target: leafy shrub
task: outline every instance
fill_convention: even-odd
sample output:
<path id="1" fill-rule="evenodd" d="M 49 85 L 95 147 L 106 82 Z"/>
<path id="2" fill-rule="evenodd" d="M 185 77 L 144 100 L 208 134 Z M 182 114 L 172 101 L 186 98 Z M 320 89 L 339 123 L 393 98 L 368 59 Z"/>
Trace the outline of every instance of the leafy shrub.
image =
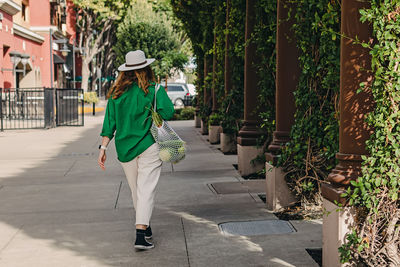
<path id="1" fill-rule="evenodd" d="M 181 110 L 181 119 L 184 120 L 192 120 L 194 119 L 195 109 L 192 107 L 188 107 Z"/>
<path id="2" fill-rule="evenodd" d="M 195 108 L 191 107 L 186 107 L 182 109 L 179 109 L 175 110 L 175 114 L 174 115 L 173 120 L 193 120 L 194 118 L 195 112 Z"/>
<path id="3" fill-rule="evenodd" d="M 98 103 L 99 99 L 96 92 L 86 92 L 84 93 L 84 97 L 83 99 L 85 103 L 96 103 L 94 104 Z"/>
<path id="4" fill-rule="evenodd" d="M 216 113 L 214 114 L 213 114 L 209 116 L 209 121 L 208 119 L 209 126 L 219 126 L 221 122 L 222 118 L 222 116 L 220 114 Z"/>

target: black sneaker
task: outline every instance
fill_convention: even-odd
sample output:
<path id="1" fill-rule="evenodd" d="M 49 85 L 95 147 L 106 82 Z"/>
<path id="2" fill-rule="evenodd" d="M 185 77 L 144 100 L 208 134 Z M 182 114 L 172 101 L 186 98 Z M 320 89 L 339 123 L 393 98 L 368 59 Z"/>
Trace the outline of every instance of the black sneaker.
<path id="1" fill-rule="evenodd" d="M 136 239 L 134 247 L 137 249 L 145 250 L 154 248 L 154 244 L 151 243 L 146 240 L 145 236 L 146 230 L 136 229 Z"/>
<path id="2" fill-rule="evenodd" d="M 149 225 L 145 231 L 145 238 L 148 239 L 152 239 L 152 231 L 150 225 Z"/>

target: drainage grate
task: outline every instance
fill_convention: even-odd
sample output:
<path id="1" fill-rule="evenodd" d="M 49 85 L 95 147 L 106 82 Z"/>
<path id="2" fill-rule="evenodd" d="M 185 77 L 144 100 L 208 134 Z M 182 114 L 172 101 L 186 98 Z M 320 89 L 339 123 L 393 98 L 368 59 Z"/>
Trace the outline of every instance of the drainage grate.
<path id="1" fill-rule="evenodd" d="M 227 194 L 248 193 L 261 193 L 265 192 L 265 180 L 261 181 L 252 181 L 230 182 L 218 182 L 210 184 L 217 194 Z"/>
<path id="2" fill-rule="evenodd" d="M 322 266 L 322 248 L 306 248 L 306 250 L 308 253 L 319 266 Z"/>
<path id="3" fill-rule="evenodd" d="M 255 221 L 233 222 L 222 223 L 218 225 L 220 230 L 224 235 L 235 235 L 248 236 L 265 235 L 286 234 L 291 233 L 296 231 L 292 225 L 288 221 L 274 220 L 265 220 L 261 221 Z"/>

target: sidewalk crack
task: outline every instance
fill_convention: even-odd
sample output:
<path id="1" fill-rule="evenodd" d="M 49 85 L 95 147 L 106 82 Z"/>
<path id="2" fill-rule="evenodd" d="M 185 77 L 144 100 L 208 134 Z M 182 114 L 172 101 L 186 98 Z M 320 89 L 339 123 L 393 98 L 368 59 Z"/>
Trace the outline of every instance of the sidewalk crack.
<path id="1" fill-rule="evenodd" d="M 20 231 L 21 233 L 21 231 L 23 227 L 23 226 L 22 224 L 19 228 L 13 235 L 10 239 L 0 250 L 0 254 L 4 251 L 15 238 Z"/>
<path id="2" fill-rule="evenodd" d="M 76 159 L 72 164 L 70 168 L 64 173 L 64 177 L 68 175 L 68 174 L 72 169 L 76 163 L 77 161 Z"/>
<path id="3" fill-rule="evenodd" d="M 190 261 L 188 249 L 186 234 L 184 226 L 183 218 L 181 217 L 182 230 L 183 232 L 185 244 L 186 252 L 187 259 L 188 263 L 188 267 L 192 266 L 190 265 Z"/>
<path id="4" fill-rule="evenodd" d="M 121 180 L 119 187 L 115 203 L 114 208 L 115 210 L 117 207 L 118 203 L 121 189 L 122 185 L 122 181 Z"/>

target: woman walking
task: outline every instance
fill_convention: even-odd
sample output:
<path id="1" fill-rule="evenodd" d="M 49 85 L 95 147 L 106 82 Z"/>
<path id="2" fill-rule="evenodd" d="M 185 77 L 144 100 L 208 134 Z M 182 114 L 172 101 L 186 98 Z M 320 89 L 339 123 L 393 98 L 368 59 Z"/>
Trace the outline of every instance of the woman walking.
<path id="1" fill-rule="evenodd" d="M 107 146 L 115 134 L 115 143 L 117 154 L 123 168 L 132 193 L 133 204 L 136 212 L 136 234 L 135 249 L 150 249 L 155 247 L 150 241 L 152 234 L 150 223 L 154 202 L 156 188 L 160 175 L 162 162 L 159 157 L 159 149 L 150 132 L 151 122 L 151 109 L 154 102 L 155 92 L 155 78 L 150 65 L 155 59 L 146 59 L 144 52 L 140 50 L 128 52 L 125 58 L 126 62 L 117 69 L 121 72 L 108 94 L 108 101 L 101 134 L 103 137 L 98 160 L 100 167 L 105 171 L 106 152 Z M 163 87 L 157 91 L 156 102 L 157 111 L 165 121 L 171 119 L 174 113 L 174 107 Z"/>

